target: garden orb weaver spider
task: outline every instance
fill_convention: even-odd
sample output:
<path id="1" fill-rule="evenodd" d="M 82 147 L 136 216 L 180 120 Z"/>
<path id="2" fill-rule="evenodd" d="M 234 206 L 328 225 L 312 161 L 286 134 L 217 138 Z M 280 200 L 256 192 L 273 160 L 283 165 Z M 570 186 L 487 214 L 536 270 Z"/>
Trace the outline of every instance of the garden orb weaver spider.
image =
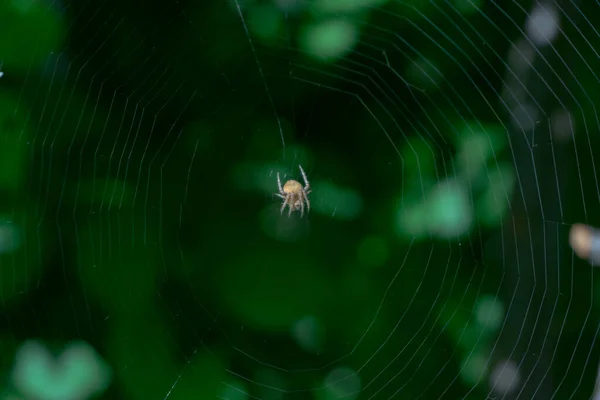
<path id="1" fill-rule="evenodd" d="M 282 186 L 279 174 L 277 172 L 277 180 L 279 192 L 274 194 L 284 199 L 283 200 L 280 211 L 281 215 L 287 205 L 289 208 L 288 216 L 290 218 L 293 211 L 300 210 L 302 218 L 304 214 L 305 205 L 306 203 L 307 212 L 310 211 L 310 202 L 307 196 L 311 193 L 310 184 L 301 165 L 299 167 L 305 184 L 304 188 L 297 180 L 289 180 Z"/>

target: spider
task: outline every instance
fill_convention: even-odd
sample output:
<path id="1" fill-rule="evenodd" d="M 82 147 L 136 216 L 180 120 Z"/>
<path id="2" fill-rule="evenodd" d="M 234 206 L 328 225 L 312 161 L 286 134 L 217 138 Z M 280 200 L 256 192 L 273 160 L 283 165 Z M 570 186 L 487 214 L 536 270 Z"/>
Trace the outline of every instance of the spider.
<path id="1" fill-rule="evenodd" d="M 304 188 L 297 180 L 287 180 L 282 188 L 279 172 L 277 175 L 277 180 L 279 191 L 279 193 L 274 193 L 283 199 L 282 205 L 279 213 L 282 214 L 287 205 L 289 208 L 288 217 L 291 217 L 291 211 L 300 210 L 302 218 L 304 213 L 305 204 L 306 202 L 307 212 L 310 211 L 310 202 L 307 195 L 311 193 L 310 184 L 303 169 L 299 166 L 305 184 Z"/>

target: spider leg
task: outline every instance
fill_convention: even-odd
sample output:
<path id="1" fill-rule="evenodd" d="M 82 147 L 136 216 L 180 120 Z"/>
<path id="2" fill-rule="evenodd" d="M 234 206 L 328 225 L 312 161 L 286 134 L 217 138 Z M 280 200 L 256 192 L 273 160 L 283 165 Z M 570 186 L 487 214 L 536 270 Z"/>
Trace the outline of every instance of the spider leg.
<path id="1" fill-rule="evenodd" d="M 301 218 L 303 217 L 304 211 L 304 199 L 301 198 L 300 205 L 301 203 Z"/>
<path id="2" fill-rule="evenodd" d="M 303 196 L 307 206 L 308 212 L 310 211 L 310 202 L 308 198 L 308 193 L 309 195 L 310 191 L 306 192 L 303 192 Z"/>
<path id="3" fill-rule="evenodd" d="M 279 191 L 280 193 L 284 193 L 282 187 L 281 183 L 280 178 L 279 172 L 277 172 L 277 180 Z"/>
<path id="4" fill-rule="evenodd" d="M 284 202 L 283 200 L 282 205 L 280 209 L 280 215 L 282 215 L 285 208 L 288 203 L 288 199 L 287 195 L 286 197 L 280 196 L 284 198 Z"/>
<path id="5" fill-rule="evenodd" d="M 275 195 L 280 197 L 284 199 L 287 197 L 278 193 L 275 193 Z"/>
<path id="6" fill-rule="evenodd" d="M 311 190 L 310 189 L 310 184 L 303 169 L 301 165 L 299 165 L 299 168 L 301 172 L 303 179 L 305 183 L 305 191 Z"/>
<path id="7" fill-rule="evenodd" d="M 293 204 L 294 206 L 293 202 L 290 201 L 289 207 L 288 218 L 291 218 L 291 214 L 294 209 Z M 290 199 L 291 201 L 291 196 Z"/>

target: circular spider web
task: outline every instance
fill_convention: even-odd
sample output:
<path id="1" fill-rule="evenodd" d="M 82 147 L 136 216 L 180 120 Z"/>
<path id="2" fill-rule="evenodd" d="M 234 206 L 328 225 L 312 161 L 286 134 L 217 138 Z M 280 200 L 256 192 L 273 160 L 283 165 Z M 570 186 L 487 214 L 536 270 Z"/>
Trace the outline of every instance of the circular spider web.
<path id="1" fill-rule="evenodd" d="M 576 259 L 568 247 L 568 229 L 575 223 L 597 224 L 600 196 L 594 154 L 600 122 L 596 106 L 600 34 L 593 23 L 600 13 L 598 3 L 557 1 L 538 2 L 350 0 L 170 1 L 157 3 L 13 0 L 0 6 L 4 31 L 0 42 L 2 122 L 0 302 L 2 306 L 3 398 L 65 399 L 95 397 L 138 399 L 436 399 L 548 399 L 593 398 L 597 366 L 598 305 L 594 268 Z M 281 212 L 276 179 L 302 181 L 301 165 L 311 186 L 309 214 Z"/>

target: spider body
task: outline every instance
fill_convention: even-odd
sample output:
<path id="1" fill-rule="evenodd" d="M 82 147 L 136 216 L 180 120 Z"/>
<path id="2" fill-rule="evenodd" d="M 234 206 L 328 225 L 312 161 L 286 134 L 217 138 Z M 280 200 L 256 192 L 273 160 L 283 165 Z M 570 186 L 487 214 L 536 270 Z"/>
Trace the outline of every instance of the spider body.
<path id="1" fill-rule="evenodd" d="M 289 209 L 287 217 L 291 217 L 291 212 L 298 210 L 301 212 L 301 217 L 303 217 L 305 206 L 307 209 L 307 213 L 310 209 L 310 202 L 308 198 L 308 195 L 311 191 L 309 182 L 304 171 L 300 165 L 299 167 L 305 184 L 303 188 L 300 182 L 293 180 L 289 180 L 282 186 L 279 174 L 277 174 L 277 178 L 279 193 L 275 194 L 283 199 L 280 211 L 282 215 L 286 205 Z"/>

